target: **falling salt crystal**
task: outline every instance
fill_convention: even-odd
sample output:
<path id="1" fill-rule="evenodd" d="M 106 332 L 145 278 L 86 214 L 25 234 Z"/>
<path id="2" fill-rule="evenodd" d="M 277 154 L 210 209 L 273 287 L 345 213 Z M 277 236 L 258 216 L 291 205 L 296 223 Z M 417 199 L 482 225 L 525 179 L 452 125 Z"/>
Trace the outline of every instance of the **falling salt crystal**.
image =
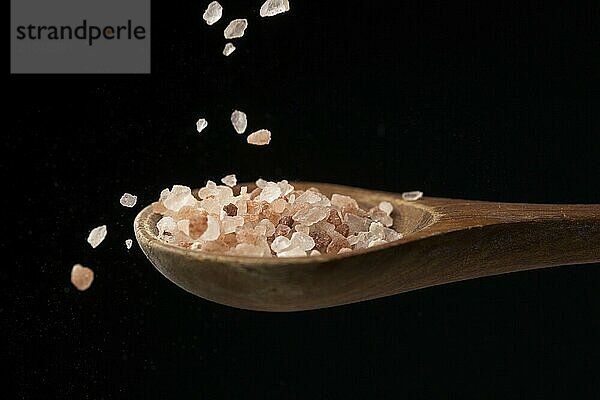
<path id="1" fill-rule="evenodd" d="M 260 7 L 260 17 L 268 17 L 276 15 L 284 12 L 289 11 L 290 8 L 288 0 L 268 0 Z"/>
<path id="2" fill-rule="evenodd" d="M 128 193 L 124 193 L 120 199 L 120 203 L 122 206 L 129 207 L 129 208 L 134 207 L 137 201 L 137 196 Z"/>
<path id="3" fill-rule="evenodd" d="M 199 133 L 201 132 L 207 127 L 208 123 L 205 118 L 201 118 L 197 121 L 196 126 L 197 130 Z"/>
<path id="4" fill-rule="evenodd" d="M 83 291 L 88 289 L 91 285 L 93 281 L 94 277 L 94 273 L 92 269 L 85 267 L 80 264 L 77 264 L 73 266 L 71 273 L 71 282 L 78 290 Z"/>
<path id="5" fill-rule="evenodd" d="M 383 201 L 379 203 L 378 208 L 383 211 L 389 216 L 393 211 L 393 206 L 390 202 L 384 201 Z"/>
<path id="6" fill-rule="evenodd" d="M 236 49 L 236 48 L 232 43 L 228 42 L 229 43 L 226 43 L 223 50 L 223 54 L 224 56 L 228 56 L 233 53 Z"/>
<path id="7" fill-rule="evenodd" d="M 209 26 L 217 22 L 222 16 L 223 7 L 216 1 L 212 1 L 208 6 L 206 10 L 203 15 L 203 18 Z"/>
<path id="8" fill-rule="evenodd" d="M 238 134 L 240 134 L 244 133 L 247 127 L 247 117 L 245 113 L 241 111 L 237 110 L 234 110 L 231 115 L 231 122 L 235 130 Z"/>
<path id="9" fill-rule="evenodd" d="M 406 201 L 416 201 L 420 199 L 423 195 L 423 192 L 419 191 L 409 191 L 411 192 L 406 192 L 402 193 L 402 199 Z"/>
<path id="10" fill-rule="evenodd" d="M 270 143 L 271 137 L 271 133 L 270 131 L 265 129 L 261 129 L 250 134 L 247 138 L 247 143 L 255 145 L 266 145 Z"/>
<path id="11" fill-rule="evenodd" d="M 239 38 L 243 36 L 248 24 L 246 19 L 233 19 L 224 30 L 224 35 L 225 39 L 230 39 Z"/>
<path id="12" fill-rule="evenodd" d="M 273 241 L 271 245 L 271 248 L 274 252 L 279 253 L 286 249 L 290 246 L 291 242 L 287 237 L 283 236 L 277 236 Z"/>
<path id="13" fill-rule="evenodd" d="M 295 247 L 279 253 L 278 252 L 277 256 L 282 258 L 287 257 L 297 257 L 306 256 L 307 254 L 305 251 L 297 247 Z"/>
<path id="14" fill-rule="evenodd" d="M 92 247 L 92 248 L 96 248 L 105 238 L 107 234 L 107 227 L 106 225 L 102 225 L 93 229 L 92 230 L 89 234 L 87 241 Z"/>
<path id="15" fill-rule="evenodd" d="M 230 187 L 232 187 L 236 185 L 237 183 L 237 179 L 235 175 L 236 174 L 232 174 L 224 177 L 221 180 L 222 183 Z"/>
<path id="16" fill-rule="evenodd" d="M 132 239 L 127 239 L 126 238 L 125 243 L 127 249 L 131 249 L 133 243 Z"/>

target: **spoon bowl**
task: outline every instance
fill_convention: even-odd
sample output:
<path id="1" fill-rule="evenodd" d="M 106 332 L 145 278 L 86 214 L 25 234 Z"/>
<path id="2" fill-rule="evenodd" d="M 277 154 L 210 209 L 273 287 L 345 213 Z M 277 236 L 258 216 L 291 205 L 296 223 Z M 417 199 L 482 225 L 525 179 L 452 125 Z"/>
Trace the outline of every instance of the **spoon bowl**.
<path id="1" fill-rule="evenodd" d="M 155 267 L 170 280 L 189 292 L 206 299 L 238 308 L 267 311 L 296 311 L 328 307 L 377 298 L 450 282 L 530 269 L 561 265 L 600 262 L 600 205 L 549 205 L 487 202 L 425 197 L 415 202 L 404 201 L 399 194 L 324 183 L 292 182 L 294 187 L 303 191 L 313 186 L 329 197 L 335 193 L 351 196 L 366 210 L 385 200 L 394 205 L 393 228 L 404 235 L 402 239 L 378 246 L 340 254 L 288 258 L 246 257 L 189 250 L 165 243 L 159 239 L 156 224 L 160 217 L 148 206 L 137 215 L 134 224 L 136 238 L 143 251 Z"/>

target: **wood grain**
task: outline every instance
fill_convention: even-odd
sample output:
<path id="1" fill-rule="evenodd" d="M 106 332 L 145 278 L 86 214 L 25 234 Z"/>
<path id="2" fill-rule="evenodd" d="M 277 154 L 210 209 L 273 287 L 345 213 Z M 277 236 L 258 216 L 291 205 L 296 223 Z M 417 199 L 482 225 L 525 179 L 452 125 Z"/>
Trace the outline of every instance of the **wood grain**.
<path id="1" fill-rule="evenodd" d="M 201 297 L 238 308 L 269 311 L 295 311 L 327 307 L 372 299 L 441 284 L 493 275 L 551 266 L 600 262 L 600 205 L 554 205 L 499 203 L 426 197 L 416 202 L 404 202 L 399 194 L 375 191 L 330 184 L 293 182 L 296 188 L 318 187 L 324 194 L 342 193 L 353 197 L 366 209 L 386 199 L 394 205 L 394 227 L 406 235 L 401 240 L 372 248 L 339 255 L 278 259 L 229 256 L 187 250 L 166 244 L 157 239 L 155 225 L 158 217 L 149 207 L 141 211 L 134 223 L 136 237 L 143 251 L 158 270 L 179 286 Z"/>

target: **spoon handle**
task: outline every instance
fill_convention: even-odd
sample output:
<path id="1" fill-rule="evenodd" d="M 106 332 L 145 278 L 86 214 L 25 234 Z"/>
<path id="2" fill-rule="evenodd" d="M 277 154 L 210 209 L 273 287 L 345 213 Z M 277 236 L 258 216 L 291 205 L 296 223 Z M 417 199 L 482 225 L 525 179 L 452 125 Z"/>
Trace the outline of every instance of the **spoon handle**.
<path id="1" fill-rule="evenodd" d="M 446 280 L 454 281 L 523 270 L 570 264 L 578 264 L 600 262 L 600 204 L 580 205 L 559 205 L 500 203 L 447 199 L 425 198 L 423 204 L 432 208 L 437 216 L 437 222 L 418 233 L 424 237 L 435 235 L 438 240 L 426 241 L 431 250 L 442 249 L 462 261 L 445 268 L 442 274 Z"/>

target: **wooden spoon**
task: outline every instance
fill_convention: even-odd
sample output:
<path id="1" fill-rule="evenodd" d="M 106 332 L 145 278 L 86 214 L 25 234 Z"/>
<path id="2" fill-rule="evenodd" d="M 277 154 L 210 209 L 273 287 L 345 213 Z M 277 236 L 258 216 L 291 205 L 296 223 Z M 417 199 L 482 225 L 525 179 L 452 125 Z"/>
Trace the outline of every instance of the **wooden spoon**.
<path id="1" fill-rule="evenodd" d="M 173 282 L 195 295 L 220 303 L 244 309 L 271 311 L 295 311 L 321 308 L 367 300 L 441 284 L 499 274 L 560 265 L 600 262 L 600 205 L 555 205 L 500 203 L 425 197 L 415 202 L 403 201 L 400 195 L 331 184 L 294 182 L 296 189 L 315 187 L 328 196 L 335 193 L 352 196 L 366 210 L 384 200 L 394 204 L 394 228 L 404 234 L 403 239 L 383 245 L 342 254 L 289 258 L 263 258 L 213 254 L 188 250 L 164 243 L 157 238 L 156 223 L 160 216 L 147 207 L 139 213 L 134 222 L 136 238 L 143 251 L 158 270 Z"/>

